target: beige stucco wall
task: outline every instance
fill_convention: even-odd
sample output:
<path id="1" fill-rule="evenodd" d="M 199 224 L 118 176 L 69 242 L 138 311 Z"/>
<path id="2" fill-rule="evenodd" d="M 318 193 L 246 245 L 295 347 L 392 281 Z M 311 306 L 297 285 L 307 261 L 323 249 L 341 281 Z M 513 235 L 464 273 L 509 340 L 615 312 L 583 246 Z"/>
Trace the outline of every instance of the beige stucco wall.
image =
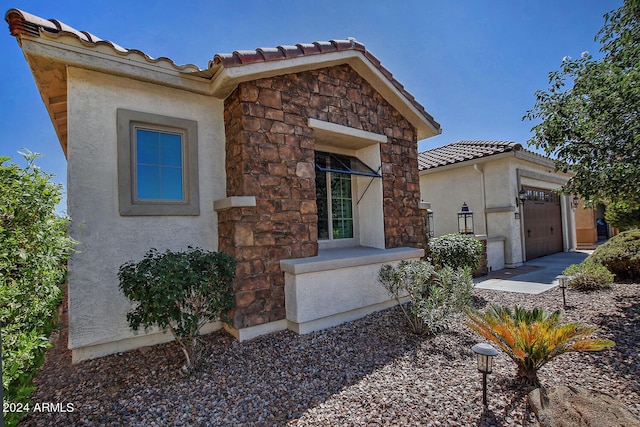
<path id="1" fill-rule="evenodd" d="M 128 301 L 118 289 L 117 269 L 127 261 L 141 259 L 148 249 L 185 249 L 188 245 L 216 251 L 218 241 L 216 216 L 212 201 L 226 197 L 224 155 L 223 103 L 217 99 L 134 80 L 101 74 L 77 68 L 68 68 L 68 213 L 73 219 L 70 228 L 70 235 L 80 242 L 69 262 L 69 346 L 74 352 L 74 361 L 170 339 L 165 334 L 129 341 L 134 336 L 145 335 L 142 331 L 134 335 L 126 320 Z M 122 108 L 198 121 L 198 155 L 200 202 L 200 216 L 188 217 L 119 216 L 118 195 L 116 120 L 116 108 Z"/>
<path id="2" fill-rule="evenodd" d="M 516 214 L 521 210 L 516 203 L 518 191 L 523 185 L 546 189 L 557 189 L 568 179 L 567 175 L 555 172 L 552 164 L 533 154 L 525 154 L 518 158 L 513 152 L 471 162 L 434 169 L 420 174 L 421 196 L 422 201 L 429 202 L 434 213 L 435 232 L 436 236 L 457 232 L 457 213 L 464 200 L 474 213 L 474 227 L 476 235 L 486 234 L 492 245 L 488 254 L 488 267 L 494 270 L 504 267 L 510 268 L 522 265 L 524 259 L 521 226 L 522 217 Z M 575 237 L 574 214 L 566 196 L 562 196 L 562 204 L 564 251 L 575 249 Z M 501 242 L 504 242 L 504 254 L 500 254 Z"/>
<path id="3" fill-rule="evenodd" d="M 474 214 L 474 234 L 487 234 L 482 216 L 484 205 L 482 194 L 482 185 L 479 173 L 474 170 L 473 165 L 458 168 L 446 170 L 439 173 L 433 173 L 420 176 L 421 200 L 425 202 L 430 202 L 433 213 L 435 236 L 458 232 L 458 219 L 457 214 L 465 201 L 471 210 Z"/>

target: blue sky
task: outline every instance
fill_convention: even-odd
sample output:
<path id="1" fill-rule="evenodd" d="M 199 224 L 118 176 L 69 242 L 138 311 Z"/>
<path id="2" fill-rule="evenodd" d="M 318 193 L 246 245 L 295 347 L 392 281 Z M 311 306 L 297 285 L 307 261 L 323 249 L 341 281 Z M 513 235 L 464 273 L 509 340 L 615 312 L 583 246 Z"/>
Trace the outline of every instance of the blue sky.
<path id="1" fill-rule="evenodd" d="M 558 69 L 564 56 L 578 57 L 585 50 L 599 57 L 599 45 L 593 38 L 604 23 L 603 13 L 619 8 L 623 0 L 451 0 L 447 1 L 433 0 L 272 1 L 140 0 L 81 1 L 71 0 L 3 0 L 4 9 L 17 8 L 47 19 L 57 19 L 79 30 L 84 30 L 128 48 L 138 48 L 153 57 L 167 56 L 179 64 L 192 63 L 204 69 L 215 54 L 237 50 L 354 37 L 378 58 L 443 127 L 442 135 L 419 142 L 420 151 L 464 139 L 507 140 L 526 144 L 533 123 L 520 119 L 535 103 L 534 91 L 548 88 L 548 73 Z M 0 40 L 1 69 L 0 156 L 11 156 L 16 163 L 22 164 L 18 151 L 25 147 L 44 156 L 37 163 L 44 171 L 55 174 L 57 182 L 66 183 L 66 161 L 25 59 L 14 37 L 9 36 L 7 24 Z"/>

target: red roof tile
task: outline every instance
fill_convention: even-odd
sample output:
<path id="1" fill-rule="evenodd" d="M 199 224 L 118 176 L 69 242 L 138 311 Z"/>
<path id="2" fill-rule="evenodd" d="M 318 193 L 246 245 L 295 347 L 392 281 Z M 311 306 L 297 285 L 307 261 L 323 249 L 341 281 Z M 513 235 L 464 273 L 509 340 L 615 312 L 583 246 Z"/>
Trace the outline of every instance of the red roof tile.
<path id="1" fill-rule="evenodd" d="M 383 74 L 390 83 L 440 132 L 440 126 L 430 114 L 416 100 L 393 75 L 388 69 L 381 64 L 380 60 L 367 50 L 363 44 L 352 38 L 347 40 L 331 40 L 327 42 L 301 43 L 294 46 L 279 46 L 275 48 L 259 48 L 255 50 L 245 50 L 224 54 L 216 54 L 213 60 L 209 63 L 210 68 L 216 65 L 221 65 L 226 68 L 237 67 L 251 63 L 275 61 L 289 59 L 294 57 L 307 56 L 342 51 L 353 50 L 361 52 L 368 61 Z"/>
<path id="2" fill-rule="evenodd" d="M 169 58 L 165 57 L 153 58 L 141 51 L 136 49 L 126 49 L 110 41 L 102 39 L 84 31 L 79 31 L 55 19 L 47 20 L 17 9 L 11 9 L 5 14 L 5 19 L 9 25 L 10 31 L 13 36 L 26 35 L 34 37 L 39 37 L 41 32 L 47 33 L 53 35 L 69 35 L 73 36 L 83 43 L 91 45 L 105 45 L 124 55 L 135 54 L 141 55 L 147 61 L 154 63 L 162 61 L 166 62 L 178 70 L 187 70 L 191 71 L 200 70 L 197 66 L 190 64 L 180 66 L 176 64 Z"/>
<path id="3" fill-rule="evenodd" d="M 419 153 L 418 158 L 418 167 L 420 171 L 462 162 L 491 156 L 507 152 L 522 150 L 522 145 L 518 143 L 506 141 L 497 141 L 463 140 Z"/>
<path id="4" fill-rule="evenodd" d="M 209 62 L 209 69 L 221 66 L 225 68 L 238 67 L 256 63 L 285 60 L 298 57 L 353 50 L 361 53 L 404 97 L 433 127 L 439 133 L 441 129 L 440 125 L 392 75 L 371 52 L 367 51 L 364 45 L 353 38 L 345 40 L 331 40 L 323 42 L 301 43 L 291 46 L 279 46 L 275 48 L 260 48 L 253 50 L 239 50 L 229 54 L 216 54 L 213 60 Z M 122 54 L 139 54 L 146 60 L 151 62 L 166 61 L 178 70 L 201 71 L 197 66 L 190 64 L 179 66 L 170 59 L 165 57 L 154 59 L 140 50 L 126 49 L 112 42 L 101 39 L 87 32 L 81 32 L 57 20 L 47 20 L 17 9 L 10 9 L 5 16 L 13 36 L 26 35 L 38 37 L 42 31 L 51 34 L 70 35 L 75 37 L 83 43 L 91 45 L 107 45 Z"/>

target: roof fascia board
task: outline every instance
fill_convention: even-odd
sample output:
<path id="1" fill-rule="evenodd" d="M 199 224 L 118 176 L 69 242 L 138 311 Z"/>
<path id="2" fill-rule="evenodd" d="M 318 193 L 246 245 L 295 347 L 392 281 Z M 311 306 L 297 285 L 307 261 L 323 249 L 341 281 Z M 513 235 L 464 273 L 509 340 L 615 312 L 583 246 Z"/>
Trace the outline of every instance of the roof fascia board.
<path id="1" fill-rule="evenodd" d="M 211 94 L 225 99 L 240 83 L 257 79 L 273 77 L 279 75 L 325 68 L 342 64 L 348 64 L 366 80 L 395 108 L 416 127 L 418 132 L 417 139 L 419 140 L 438 135 L 439 131 L 423 116 L 391 82 L 358 51 L 354 50 L 346 50 L 315 55 L 303 56 L 284 60 L 260 62 L 234 67 L 225 68 L 212 79 Z"/>
<path id="2" fill-rule="evenodd" d="M 546 167 L 551 167 L 555 169 L 555 162 L 553 160 L 537 154 L 526 150 L 516 151 L 516 158 L 524 160 L 533 163 Z"/>
<path id="3" fill-rule="evenodd" d="M 463 167 L 472 166 L 475 164 L 480 164 L 484 163 L 514 156 L 517 151 L 510 151 L 492 155 L 478 158 L 470 159 L 464 161 L 422 170 L 419 173 L 419 175 L 426 175 Z"/>
<path id="4" fill-rule="evenodd" d="M 517 176 L 520 178 L 528 178 L 536 181 L 549 183 L 562 185 L 566 184 L 569 179 L 568 177 L 542 173 L 519 168 L 517 170 Z M 523 184 L 526 185 L 531 185 L 529 184 Z"/>
<path id="5" fill-rule="evenodd" d="M 172 70 L 162 66 L 161 62 L 154 64 L 147 61 L 132 60 L 132 56 L 137 53 L 119 54 L 113 49 L 107 46 L 86 47 L 74 37 L 69 36 L 45 37 L 33 37 L 21 34 L 20 41 L 21 47 L 27 59 L 30 55 L 46 58 L 53 61 L 62 63 L 68 66 L 73 66 L 158 84 L 206 95 L 209 91 L 209 81 L 177 70 Z"/>

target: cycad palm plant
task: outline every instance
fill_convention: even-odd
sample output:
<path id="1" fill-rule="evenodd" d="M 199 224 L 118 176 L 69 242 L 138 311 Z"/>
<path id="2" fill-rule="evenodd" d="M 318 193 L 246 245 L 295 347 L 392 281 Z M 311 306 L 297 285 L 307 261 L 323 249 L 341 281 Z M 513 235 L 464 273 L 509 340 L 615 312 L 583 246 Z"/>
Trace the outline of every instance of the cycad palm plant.
<path id="1" fill-rule="evenodd" d="M 484 313 L 471 309 L 467 310 L 468 319 L 467 325 L 482 336 L 493 342 L 516 363 L 518 370 L 517 375 L 530 385 L 539 385 L 537 373 L 540 368 L 559 355 L 570 352 L 587 351 L 599 351 L 616 344 L 612 340 L 593 338 L 592 334 L 596 331 L 596 327 L 590 326 L 577 322 L 560 325 L 561 314 L 559 310 L 550 314 L 543 310 L 536 308 L 529 310 L 515 306 L 514 310 L 503 306 L 493 305 Z"/>

